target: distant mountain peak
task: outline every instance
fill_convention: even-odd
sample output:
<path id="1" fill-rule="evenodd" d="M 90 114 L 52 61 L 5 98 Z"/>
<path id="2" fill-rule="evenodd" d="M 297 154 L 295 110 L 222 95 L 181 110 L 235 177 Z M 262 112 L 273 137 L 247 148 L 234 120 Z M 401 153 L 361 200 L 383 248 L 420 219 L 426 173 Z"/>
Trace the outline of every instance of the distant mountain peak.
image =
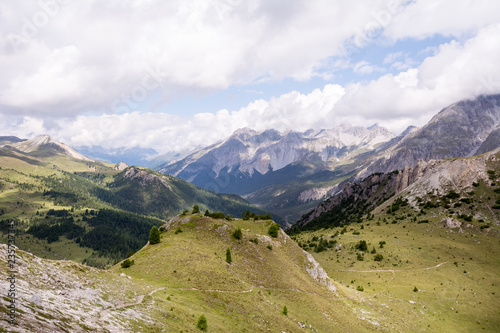
<path id="1" fill-rule="evenodd" d="M 50 136 L 45 134 L 41 134 L 29 140 L 24 141 L 15 143 L 10 146 L 14 147 L 14 148 L 27 154 L 34 153 L 43 149 L 47 147 L 51 148 L 55 148 L 55 151 L 60 152 L 69 156 L 76 159 L 87 161 L 93 161 L 93 160 L 77 152 L 77 151 L 63 143 L 56 140 Z"/>

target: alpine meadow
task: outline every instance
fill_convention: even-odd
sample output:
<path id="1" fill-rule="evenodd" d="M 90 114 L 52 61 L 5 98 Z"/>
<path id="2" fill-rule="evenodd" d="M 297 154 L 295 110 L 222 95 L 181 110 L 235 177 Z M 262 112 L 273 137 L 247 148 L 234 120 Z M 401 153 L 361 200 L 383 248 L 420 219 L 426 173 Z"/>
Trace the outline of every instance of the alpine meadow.
<path id="1" fill-rule="evenodd" d="M 278 333 L 305 332 L 496 332 L 500 331 L 500 65 L 500 4 L 489 1 L 333 1 L 147 0 L 69 2 L 60 0 L 23 1 L 0 3 L 0 332 L 274 332 Z"/>

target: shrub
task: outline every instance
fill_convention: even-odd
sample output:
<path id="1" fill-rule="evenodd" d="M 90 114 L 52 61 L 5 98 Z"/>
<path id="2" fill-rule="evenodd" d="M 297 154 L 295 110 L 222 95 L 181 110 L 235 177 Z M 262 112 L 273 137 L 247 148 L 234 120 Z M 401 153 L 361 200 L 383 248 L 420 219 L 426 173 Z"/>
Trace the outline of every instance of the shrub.
<path id="1" fill-rule="evenodd" d="M 183 232 L 180 226 L 179 226 L 177 230 L 176 229 L 175 234 L 177 234 Z"/>
<path id="2" fill-rule="evenodd" d="M 355 248 L 361 251 L 366 252 L 368 249 L 367 244 L 365 240 L 360 240 L 358 244 L 356 244 Z"/>
<path id="3" fill-rule="evenodd" d="M 196 327 L 202 331 L 206 331 L 207 329 L 207 320 L 205 316 L 205 315 L 202 314 L 199 318 Z"/>
<path id="4" fill-rule="evenodd" d="M 242 232 L 241 228 L 238 227 L 233 233 L 232 235 L 235 239 L 240 240 L 242 237 Z"/>
<path id="5" fill-rule="evenodd" d="M 125 260 L 121 263 L 121 267 L 123 268 L 127 268 L 133 265 L 134 264 L 134 260 L 127 259 Z"/>
<path id="6" fill-rule="evenodd" d="M 364 258 L 361 253 L 358 253 L 357 256 L 357 260 L 359 261 L 363 261 L 364 259 Z"/>
<path id="7" fill-rule="evenodd" d="M 454 191 L 452 189 L 446 196 L 446 198 L 452 199 L 456 199 L 460 197 L 460 195 Z"/>
<path id="8" fill-rule="evenodd" d="M 365 291 L 363 290 L 365 289 L 361 286 L 357 286 L 357 288 L 356 289 L 361 292 Z"/>
<path id="9" fill-rule="evenodd" d="M 231 252 L 229 248 L 227 248 L 226 253 L 226 261 L 227 263 L 231 263 L 232 261 Z"/>
<path id="10" fill-rule="evenodd" d="M 267 245 L 267 247 L 270 251 L 271 250 L 273 249 L 272 245 L 268 244 L 270 245 Z"/>
<path id="11" fill-rule="evenodd" d="M 418 292 L 418 288 L 415 286 L 413 290 L 414 292 Z"/>
<path id="12" fill-rule="evenodd" d="M 385 241 L 380 241 L 379 243 L 379 247 L 382 248 L 383 248 L 386 243 Z"/>
<path id="13" fill-rule="evenodd" d="M 278 234 L 280 227 L 278 224 L 274 223 L 272 223 L 268 230 L 268 232 L 270 236 L 275 238 L 278 237 Z"/>
<path id="14" fill-rule="evenodd" d="M 149 243 L 152 245 L 160 243 L 160 234 L 158 228 L 155 226 L 154 225 L 151 229 L 149 237 Z"/>
<path id="15" fill-rule="evenodd" d="M 383 255 L 379 253 L 374 256 L 374 261 L 381 261 L 383 259 Z"/>
<path id="16" fill-rule="evenodd" d="M 256 244 L 258 244 L 258 238 L 253 238 L 249 240 L 251 241 L 249 242 L 252 242 Z M 300 244 L 299 245 L 300 247 Z"/>

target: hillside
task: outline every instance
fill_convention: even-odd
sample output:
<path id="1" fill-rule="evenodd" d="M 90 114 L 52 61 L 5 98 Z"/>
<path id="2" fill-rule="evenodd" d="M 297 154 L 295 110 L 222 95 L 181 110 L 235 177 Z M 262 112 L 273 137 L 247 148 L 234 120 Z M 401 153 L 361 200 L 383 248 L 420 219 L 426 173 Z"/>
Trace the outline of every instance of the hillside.
<path id="1" fill-rule="evenodd" d="M 249 331 L 254 332 L 281 331 L 312 331 L 316 332 L 343 331 L 368 332 L 387 324 L 370 320 L 371 316 L 360 310 L 365 307 L 357 293 L 338 290 L 313 258 L 301 249 L 281 230 L 275 239 L 267 234 L 272 221 L 236 220 L 230 221 L 213 219 L 194 214 L 172 218 L 164 228 L 159 244 L 146 246 L 129 258 L 135 263 L 126 269 L 117 265 L 105 271 L 70 262 L 41 259 L 19 250 L 17 289 L 19 293 L 16 331 L 20 332 L 53 331 L 90 332 L 94 331 L 117 332 L 199 331 L 196 326 L 200 316 L 205 315 L 209 332 Z M 5 264 L 6 245 L 2 245 L 0 260 Z M 3 313 L 0 327 L 10 329 Z M 238 239 L 231 235 L 240 227 L 243 235 Z M 226 261 L 226 249 L 231 251 L 232 263 Z M 5 280 L 6 272 L 2 270 L 1 277 Z M 288 312 L 283 313 L 285 305 Z"/>
<path id="2" fill-rule="evenodd" d="M 305 216 L 287 231 L 302 248 L 310 252 L 340 285 L 363 292 L 369 300 L 376 300 L 386 307 L 381 313 L 391 312 L 392 324 L 402 325 L 402 331 L 462 332 L 484 331 L 495 332 L 500 324 L 496 295 L 500 290 L 497 281 L 500 270 L 500 262 L 497 254 L 500 250 L 500 148 L 489 153 L 473 157 L 442 160 L 419 161 L 416 167 L 386 174 L 374 174 L 357 183 L 345 183 L 339 193 L 321 204 Z"/>
<path id="3" fill-rule="evenodd" d="M 197 203 L 203 210 L 220 211 L 238 217 L 248 209 L 259 214 L 265 213 L 236 195 L 222 195 L 201 189 L 183 180 L 159 174 L 146 168 L 129 167 L 121 171 L 106 163 L 93 161 L 74 154 L 69 147 L 51 138 L 40 136 L 34 139 L 7 145 L 0 148 L 0 218 L 1 242 L 6 242 L 5 233 L 9 221 L 14 219 L 18 228 L 18 246 L 42 257 L 54 259 L 70 259 L 100 267 L 104 267 L 124 258 L 129 252 L 138 250 L 146 240 L 151 226 L 163 224 L 165 220 L 186 209 L 190 209 Z"/>
<path id="4" fill-rule="evenodd" d="M 498 213 L 491 208 L 496 205 L 495 201 L 497 184 L 492 178 L 494 174 L 500 170 L 500 148 L 477 157 L 442 160 L 419 161 L 413 168 L 406 167 L 402 170 L 386 174 L 380 173 L 373 174 L 358 183 L 350 182 L 345 182 L 338 193 L 320 204 L 313 210 L 303 216 L 292 228 L 293 230 L 310 229 L 315 227 L 338 226 L 358 221 L 363 216 L 371 212 L 388 200 L 394 202 L 394 195 L 415 207 L 422 203 L 425 198 L 434 197 L 446 197 L 451 191 L 462 194 L 471 193 L 467 195 L 469 202 L 476 202 L 475 211 L 459 208 L 460 213 L 468 215 L 473 212 L 478 216 L 498 221 Z M 476 189 L 482 183 L 491 198 L 486 202 L 479 198 Z"/>

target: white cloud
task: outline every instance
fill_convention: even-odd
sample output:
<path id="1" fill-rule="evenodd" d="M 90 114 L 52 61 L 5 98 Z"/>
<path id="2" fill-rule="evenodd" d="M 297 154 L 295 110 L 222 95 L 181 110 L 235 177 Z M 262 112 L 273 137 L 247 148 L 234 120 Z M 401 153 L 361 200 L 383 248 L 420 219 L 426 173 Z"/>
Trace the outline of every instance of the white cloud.
<path id="1" fill-rule="evenodd" d="M 436 1 L 422 0 L 412 1 L 408 6 L 402 8 L 401 12 L 396 15 L 385 30 L 385 35 L 395 40 L 411 37 L 421 39 L 438 34 L 446 36 L 462 37 L 465 34 L 473 34 L 480 29 L 491 24 L 498 22 L 500 19 L 500 2 L 488 0 L 440 0 Z"/>
<path id="2" fill-rule="evenodd" d="M 135 105 L 160 91 L 166 101 L 186 92 L 220 89 L 252 82 L 290 78 L 306 81 L 313 76 L 331 77 L 331 73 L 326 73 L 321 69 L 327 59 L 342 55 L 344 43 L 373 18 L 372 14 L 385 7 L 384 2 L 364 0 L 353 5 L 345 2 L 296 0 L 283 2 L 262 0 L 246 1 L 239 0 L 151 1 L 130 0 L 106 2 L 91 0 L 82 2 L 62 0 L 42 0 L 38 2 L 17 1 L 1 2 L 0 7 L 0 103 L 6 112 L 68 116 L 91 110 L 116 113 L 115 100 L 130 100 Z M 149 79 L 150 85 L 145 88 L 143 82 Z"/>
<path id="3" fill-rule="evenodd" d="M 387 74 L 365 85 L 359 84 L 351 84 L 346 87 L 346 94 L 335 107 L 334 111 L 335 115 L 342 117 L 353 113 L 364 118 L 365 122 L 374 121 L 396 132 L 403 130 L 401 122 L 397 123 L 398 119 L 409 119 L 405 126 L 412 124 L 422 125 L 443 107 L 460 100 L 474 97 L 481 94 L 489 94 L 500 93 L 500 67 L 496 58 L 500 52 L 500 41 L 497 37 L 500 33 L 500 24 L 493 24 L 480 30 L 477 35 L 462 43 L 455 41 L 441 45 L 437 54 L 427 57 L 419 67 L 410 69 L 397 75 Z"/>
<path id="4" fill-rule="evenodd" d="M 368 62 L 363 60 L 354 65 L 353 72 L 359 74 L 363 75 L 368 74 L 370 74 L 374 72 L 382 72 L 385 70 L 384 69 L 378 66 L 374 65 L 372 65 Z"/>
<path id="5" fill-rule="evenodd" d="M 92 116 L 79 116 L 75 118 L 54 118 L 50 123 L 47 119 L 25 116 L 21 123 L 13 124 L 10 116 L 4 116 L 0 126 L 0 132 L 26 137 L 30 137 L 36 134 L 47 133 L 72 145 L 99 145 L 107 147 L 133 146 L 152 147 L 162 152 L 186 150 L 198 146 L 204 146 L 225 138 L 238 128 L 245 127 L 261 130 L 272 128 L 280 130 L 292 129 L 303 131 L 310 128 L 329 128 L 344 123 L 367 126 L 377 122 L 396 133 L 403 131 L 409 125 L 423 125 L 442 108 L 454 102 L 482 94 L 500 93 L 500 67 L 497 63 L 497 56 L 500 52 L 500 23 L 481 29 L 477 35 L 463 43 L 455 41 L 441 45 L 437 53 L 426 58 L 420 66 L 409 69 L 396 75 L 386 74 L 367 83 L 352 83 L 344 87 L 332 84 L 305 94 L 294 91 L 269 100 L 259 99 L 238 110 L 221 110 L 215 113 L 200 113 L 188 118 L 161 113 L 141 112 L 137 111 L 123 114 L 107 114 Z"/>
<path id="6" fill-rule="evenodd" d="M 500 3 L 488 1 L 411 1 L 406 7 L 399 4 L 407 1 L 379 1 L 345 2 L 293 0 L 284 4 L 278 1 L 207 0 L 185 1 L 136 0 L 105 2 L 99 1 L 71 2 L 60 0 L 43 0 L 39 2 L 15 1 L 0 5 L 0 132 L 26 138 L 38 134 L 47 133 L 71 145 L 101 145 L 107 147 L 133 146 L 152 147 L 160 151 L 178 151 L 206 145 L 226 137 L 238 128 L 247 127 L 262 130 L 269 128 L 301 130 L 330 127 L 344 123 L 368 126 L 376 122 L 398 133 L 410 125 L 422 125 L 444 106 L 462 99 L 482 94 L 500 93 L 498 56 L 500 52 Z M 344 87 L 332 83 L 305 95 L 294 91 L 266 100 L 257 100 L 238 110 L 220 110 L 215 113 L 202 113 L 187 117 L 138 110 L 142 102 L 153 97 L 163 101 L 186 93 L 212 91 L 238 85 L 247 91 L 245 83 L 287 79 L 306 80 L 317 75 L 329 79 L 336 76 L 335 70 L 351 68 L 357 74 L 370 74 L 383 70 L 370 59 L 352 64 L 346 51 L 346 43 L 353 42 L 358 49 L 374 38 L 374 31 L 391 40 L 422 38 L 438 34 L 456 37 L 451 42 L 424 50 L 427 57 L 420 65 L 413 62 L 408 53 L 397 51 L 384 57 L 382 63 L 399 74 L 386 74 L 369 82 L 351 82 Z"/>

